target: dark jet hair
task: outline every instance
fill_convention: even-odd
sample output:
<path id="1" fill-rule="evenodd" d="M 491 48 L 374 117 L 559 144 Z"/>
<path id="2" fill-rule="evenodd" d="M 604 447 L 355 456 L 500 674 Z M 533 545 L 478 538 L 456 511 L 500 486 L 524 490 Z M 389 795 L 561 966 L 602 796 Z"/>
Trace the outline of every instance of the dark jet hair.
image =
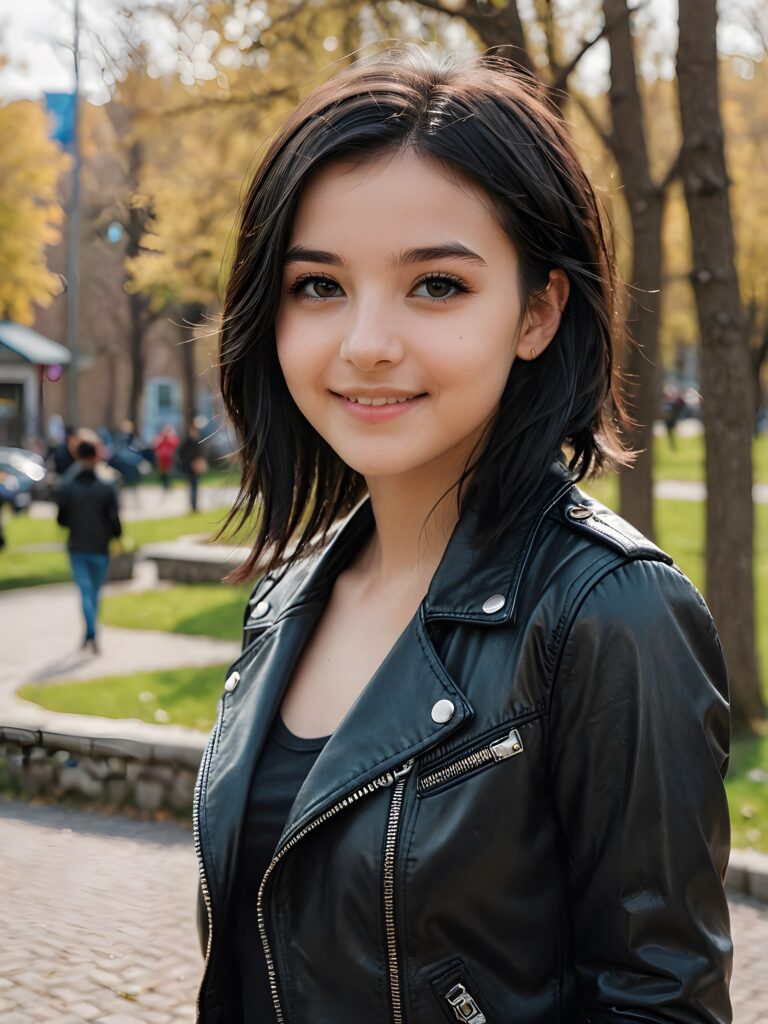
<path id="1" fill-rule="evenodd" d="M 476 517 L 478 546 L 492 546 L 519 515 L 551 462 L 566 445 L 574 481 L 599 468 L 627 464 L 631 458 L 619 440 L 627 421 L 618 386 L 614 355 L 622 333 L 615 261 L 609 228 L 560 115 L 537 83 L 506 60 L 487 55 L 460 62 L 447 58 L 437 62 L 420 50 L 395 51 L 351 66 L 316 88 L 293 112 L 271 142 L 245 196 L 223 313 L 220 347 L 221 386 L 225 407 L 240 440 L 241 488 L 222 530 L 258 515 L 258 528 L 250 556 L 228 579 L 238 582 L 284 563 L 289 544 L 295 544 L 288 561 L 300 558 L 367 494 L 363 477 L 345 464 L 303 416 L 290 395 L 277 359 L 274 324 L 281 298 L 284 259 L 299 199 L 314 171 L 338 158 L 371 159 L 408 148 L 458 174 L 483 190 L 519 255 L 519 287 L 523 303 L 546 287 L 550 270 L 561 268 L 569 275 L 570 293 L 557 334 L 539 358 L 514 362 L 495 418 L 455 486 L 459 512 L 471 501 Z"/>

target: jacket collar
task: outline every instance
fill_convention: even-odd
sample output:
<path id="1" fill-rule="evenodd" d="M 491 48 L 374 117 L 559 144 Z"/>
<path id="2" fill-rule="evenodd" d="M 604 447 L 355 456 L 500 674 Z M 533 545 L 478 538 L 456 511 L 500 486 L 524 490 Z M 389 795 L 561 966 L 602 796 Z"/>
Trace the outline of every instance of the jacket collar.
<path id="1" fill-rule="evenodd" d="M 492 550 L 481 550 L 472 542 L 476 532 L 476 516 L 472 509 L 465 511 L 454 530 L 422 604 L 421 611 L 425 621 L 450 620 L 490 625 L 514 622 L 515 615 L 527 565 L 539 529 L 547 513 L 574 485 L 563 459 L 553 461 L 531 500 L 526 503 L 519 519 Z M 347 518 L 309 571 L 302 584 L 290 601 L 291 608 L 327 596 L 340 572 L 348 565 L 374 528 L 374 519 L 370 502 L 367 498 Z"/>

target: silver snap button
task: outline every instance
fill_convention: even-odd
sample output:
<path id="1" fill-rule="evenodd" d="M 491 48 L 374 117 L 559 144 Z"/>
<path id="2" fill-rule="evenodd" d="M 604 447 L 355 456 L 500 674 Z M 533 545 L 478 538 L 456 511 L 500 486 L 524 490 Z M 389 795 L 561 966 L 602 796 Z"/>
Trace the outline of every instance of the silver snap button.
<path id="1" fill-rule="evenodd" d="M 224 687 L 225 691 L 229 693 L 233 692 L 239 683 L 241 677 L 239 672 L 235 671 L 227 678 Z"/>
<path id="2" fill-rule="evenodd" d="M 262 599 L 255 605 L 254 612 L 254 616 L 262 617 L 267 614 L 270 608 L 270 604 L 268 600 Z"/>
<path id="3" fill-rule="evenodd" d="M 591 509 L 584 505 L 576 505 L 568 509 L 567 515 L 573 520 L 585 520 L 591 517 L 593 513 Z"/>
<path id="4" fill-rule="evenodd" d="M 452 701 L 445 699 L 441 699 L 435 703 L 431 711 L 431 716 L 433 721 L 440 724 L 448 722 L 453 716 L 455 712 L 455 706 Z"/>
<path id="5" fill-rule="evenodd" d="M 495 594 L 488 598 L 482 605 L 482 609 L 485 613 L 490 614 L 497 612 L 505 605 L 505 596 L 500 594 Z"/>

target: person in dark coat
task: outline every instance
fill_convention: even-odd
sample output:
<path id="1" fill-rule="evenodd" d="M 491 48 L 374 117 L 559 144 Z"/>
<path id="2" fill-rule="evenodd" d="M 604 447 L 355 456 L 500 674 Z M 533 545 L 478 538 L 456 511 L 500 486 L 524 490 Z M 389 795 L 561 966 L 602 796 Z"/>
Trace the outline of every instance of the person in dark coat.
<path id="1" fill-rule="evenodd" d="M 76 449 L 77 467 L 64 485 L 60 495 L 57 522 L 69 530 L 68 549 L 73 577 L 80 591 L 85 625 L 83 648 L 90 646 L 94 654 L 99 653 L 96 631 L 100 591 L 107 574 L 109 562 L 109 541 L 122 533 L 116 490 L 112 484 L 99 478 L 96 474 L 98 459 L 96 446 L 91 441 L 81 440 Z"/>
<path id="2" fill-rule="evenodd" d="M 176 454 L 179 467 L 189 484 L 190 511 L 194 513 L 197 509 L 198 499 L 198 477 L 209 468 L 204 453 L 204 442 L 199 427 L 195 421 L 188 428 L 187 432 Z"/>

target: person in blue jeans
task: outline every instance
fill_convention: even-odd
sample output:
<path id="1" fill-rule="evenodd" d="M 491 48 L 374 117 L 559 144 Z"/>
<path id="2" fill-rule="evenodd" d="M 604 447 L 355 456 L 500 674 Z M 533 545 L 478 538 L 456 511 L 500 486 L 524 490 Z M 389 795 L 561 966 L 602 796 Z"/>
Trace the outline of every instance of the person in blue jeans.
<path id="1" fill-rule="evenodd" d="M 76 448 L 77 467 L 66 480 L 59 496 L 58 524 L 70 530 L 67 545 L 73 577 L 80 591 L 85 625 L 83 648 L 90 646 L 94 654 L 99 653 L 96 631 L 100 591 L 107 574 L 109 562 L 109 541 L 122 533 L 117 494 L 113 485 L 97 476 L 98 452 L 95 444 L 87 440 L 81 440 Z"/>

